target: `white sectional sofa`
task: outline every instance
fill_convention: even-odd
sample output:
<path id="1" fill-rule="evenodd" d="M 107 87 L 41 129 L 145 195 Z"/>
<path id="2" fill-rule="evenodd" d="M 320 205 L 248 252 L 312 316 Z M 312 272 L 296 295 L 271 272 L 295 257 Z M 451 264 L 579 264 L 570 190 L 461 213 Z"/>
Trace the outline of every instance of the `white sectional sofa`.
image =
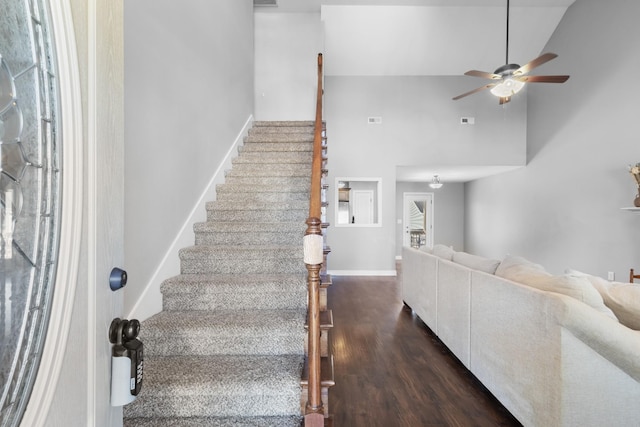
<path id="1" fill-rule="evenodd" d="M 640 426 L 640 332 L 623 325 L 603 302 L 596 282 L 600 279 L 574 272 L 565 276 L 552 276 L 537 265 L 518 257 L 507 257 L 501 261 L 482 258 L 436 245 L 433 253 L 404 247 L 402 257 L 403 300 L 458 358 L 524 426 L 552 427 L 557 426 Z"/>

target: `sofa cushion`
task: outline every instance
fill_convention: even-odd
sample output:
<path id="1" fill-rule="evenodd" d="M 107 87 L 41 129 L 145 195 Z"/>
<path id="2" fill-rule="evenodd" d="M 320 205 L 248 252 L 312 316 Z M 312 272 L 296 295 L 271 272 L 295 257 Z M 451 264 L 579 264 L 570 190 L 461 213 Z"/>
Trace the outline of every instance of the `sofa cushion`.
<path id="1" fill-rule="evenodd" d="M 575 274 L 583 274 L 600 294 L 604 300 L 604 304 L 615 314 L 620 323 L 634 330 L 640 330 L 640 285 L 631 283 L 611 282 L 600 277 L 577 272 L 574 270 L 568 270 Z"/>
<path id="2" fill-rule="evenodd" d="M 589 305 L 598 311 L 610 317 L 614 317 L 611 312 L 605 305 L 602 297 L 586 277 L 572 274 L 568 274 L 557 276 L 552 275 L 545 270 L 541 265 L 536 264 L 521 257 L 508 255 L 501 263 L 496 271 L 496 275 L 520 283 L 545 291 L 555 292 L 572 297 Z"/>
<path id="3" fill-rule="evenodd" d="M 432 254 L 441 258 L 451 261 L 453 257 L 454 251 L 451 247 L 444 245 L 440 244 L 436 244 L 433 248 Z"/>
<path id="4" fill-rule="evenodd" d="M 453 256 L 452 261 L 470 268 L 491 274 L 494 274 L 500 262 L 499 260 L 485 258 L 480 256 L 471 254 L 464 252 L 454 252 Z"/>

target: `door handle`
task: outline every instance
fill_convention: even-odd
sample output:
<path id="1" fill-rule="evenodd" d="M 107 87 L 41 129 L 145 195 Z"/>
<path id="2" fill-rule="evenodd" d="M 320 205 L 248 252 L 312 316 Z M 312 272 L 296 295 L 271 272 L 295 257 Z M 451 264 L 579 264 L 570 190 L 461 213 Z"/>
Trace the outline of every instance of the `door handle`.
<path id="1" fill-rule="evenodd" d="M 125 286 L 127 282 L 128 276 L 126 271 L 116 267 L 112 269 L 109 279 L 110 288 L 113 292 Z"/>

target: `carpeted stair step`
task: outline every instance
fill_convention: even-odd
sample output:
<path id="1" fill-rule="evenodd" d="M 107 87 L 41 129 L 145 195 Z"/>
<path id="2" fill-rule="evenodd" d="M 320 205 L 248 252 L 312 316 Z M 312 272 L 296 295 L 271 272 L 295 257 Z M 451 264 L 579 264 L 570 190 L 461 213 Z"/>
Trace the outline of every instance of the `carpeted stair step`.
<path id="1" fill-rule="evenodd" d="M 236 175 L 230 176 L 226 176 L 225 180 L 225 184 L 234 185 L 253 185 L 257 184 L 275 187 L 278 189 L 284 188 L 291 186 L 309 189 L 311 180 L 309 176 L 308 170 L 306 170 L 306 175 L 294 176 L 296 175 L 282 176 L 270 176 L 266 175 L 260 176 L 250 176 L 244 175 L 240 176 Z"/>
<path id="2" fill-rule="evenodd" d="M 306 273 L 293 274 L 217 275 L 194 274 L 190 275 L 178 275 L 164 281 L 161 287 L 164 310 L 211 310 L 220 309 L 224 310 L 235 309 L 246 310 L 283 309 L 304 309 L 307 305 L 307 282 Z"/>
<path id="3" fill-rule="evenodd" d="M 262 127 L 309 127 L 313 128 L 315 125 L 315 121 L 253 121 L 253 128 L 258 129 Z"/>
<path id="4" fill-rule="evenodd" d="M 297 273 L 305 270 L 303 261 L 302 244 L 295 246 L 260 246 L 256 245 L 251 247 L 225 246 L 193 246 L 181 249 L 179 253 L 181 264 L 181 274 L 199 274 L 210 273 L 219 274 L 266 273 Z"/>
<path id="5" fill-rule="evenodd" d="M 261 145 L 265 147 L 270 147 L 275 151 L 281 151 L 288 147 L 298 147 L 293 151 L 309 151 L 313 149 L 314 134 L 307 132 L 289 132 L 287 133 L 256 133 L 250 134 L 243 139 L 244 146 L 251 145 L 257 147 Z"/>
<path id="6" fill-rule="evenodd" d="M 232 221 L 273 222 L 283 221 L 288 222 L 306 221 L 308 215 L 309 205 L 308 201 L 291 201 L 283 203 L 279 203 L 257 202 L 249 204 L 243 201 L 213 201 L 206 204 L 207 214 L 207 221 Z"/>
<path id="7" fill-rule="evenodd" d="M 258 165 L 250 163 L 241 163 L 236 165 L 225 173 L 225 178 L 240 177 L 296 177 L 305 177 L 310 179 L 311 168 L 309 164 L 303 163 L 276 164 L 270 165 L 266 165 L 264 164 Z"/>
<path id="8" fill-rule="evenodd" d="M 279 245 L 284 244 L 289 245 L 302 244 L 302 240 L 307 227 L 303 221 L 293 222 L 256 223 L 230 222 L 206 222 L 194 224 L 195 240 L 195 245 L 263 245 L 274 244 Z"/>
<path id="9" fill-rule="evenodd" d="M 287 127 L 279 126 L 274 126 L 270 127 L 262 126 L 257 127 L 253 127 L 248 131 L 248 136 L 262 135 L 267 134 L 277 134 L 281 135 L 292 134 L 304 134 L 308 135 L 313 136 L 315 132 L 314 127 L 306 126 L 285 126 Z"/>
<path id="10" fill-rule="evenodd" d="M 302 416 L 281 416 L 279 417 L 201 417 L 175 418 L 141 418 L 125 419 L 124 427 L 276 427 L 301 427 Z"/>
<path id="11" fill-rule="evenodd" d="M 250 151 L 312 151 L 313 147 L 314 135 L 306 133 L 289 133 L 283 134 L 267 133 L 250 135 L 244 138 L 244 145 L 239 147 L 239 152 Z"/>
<path id="12" fill-rule="evenodd" d="M 290 192 L 309 192 L 309 185 L 305 182 L 296 182 L 295 180 L 287 179 L 282 179 L 280 185 L 274 187 L 273 185 L 265 184 L 260 182 L 260 178 L 256 178 L 253 183 L 230 183 L 218 184 L 216 187 L 216 194 L 233 193 L 249 193 L 272 192 L 279 192 L 283 193 Z"/>
<path id="13" fill-rule="evenodd" d="M 185 356 L 149 357 L 145 359 L 145 376 L 143 390 L 136 401 L 124 407 L 125 418 L 165 417 L 234 417 L 291 416 L 300 414 L 301 378 L 303 359 L 298 355 L 260 356 L 224 356 Z"/>
<path id="14" fill-rule="evenodd" d="M 232 160 L 232 165 L 247 163 L 264 165 L 267 164 L 272 164 L 303 163 L 309 166 L 312 160 L 312 151 L 295 151 L 293 152 L 247 152 L 233 159 Z"/>
<path id="15" fill-rule="evenodd" d="M 281 203 L 292 201 L 309 201 L 309 190 L 304 191 L 290 192 L 272 191 L 252 192 L 254 191 L 238 192 L 231 191 L 227 192 L 218 192 L 218 201 L 223 202 L 234 202 L 255 203 L 259 202 L 280 204 Z"/>
<path id="16" fill-rule="evenodd" d="M 305 133 L 313 135 L 315 131 L 314 125 L 312 124 L 310 125 L 281 126 L 260 126 L 262 125 L 254 126 L 248 130 L 248 135 L 262 134 L 271 133 L 281 134 L 292 133 Z"/>
<path id="17" fill-rule="evenodd" d="M 249 184 L 228 183 L 217 185 L 216 190 L 217 196 L 217 200 L 222 201 L 228 200 L 232 201 L 235 200 L 275 202 L 282 202 L 288 200 L 301 200 L 309 202 L 310 184 L 303 182 L 290 182 L 284 182 L 279 186 L 268 185 L 259 183 Z"/>
<path id="18" fill-rule="evenodd" d="M 163 311 L 144 321 L 141 326 L 140 338 L 145 344 L 145 354 L 147 358 L 155 358 L 159 356 L 190 355 L 202 356 L 215 355 L 252 355 L 304 354 L 303 342 L 306 334 L 304 327 L 306 312 L 302 309 L 295 310 L 224 310 L 202 311 Z"/>
<path id="19" fill-rule="evenodd" d="M 304 191 L 290 192 L 271 191 L 255 192 L 248 191 L 246 192 L 236 192 L 232 191 L 224 192 L 219 192 L 217 196 L 218 200 L 222 202 L 227 201 L 240 201 L 246 203 L 264 202 L 271 203 L 282 203 L 290 201 L 306 201 L 308 205 L 309 195 L 309 190 Z"/>

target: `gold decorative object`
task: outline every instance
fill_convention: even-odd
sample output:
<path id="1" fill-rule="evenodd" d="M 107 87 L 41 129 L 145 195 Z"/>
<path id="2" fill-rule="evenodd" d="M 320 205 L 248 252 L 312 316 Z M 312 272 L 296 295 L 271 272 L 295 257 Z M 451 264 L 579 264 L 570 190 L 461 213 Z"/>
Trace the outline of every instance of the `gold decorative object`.
<path id="1" fill-rule="evenodd" d="M 634 166 L 629 165 L 629 171 L 638 186 L 638 191 L 636 196 L 634 200 L 634 206 L 636 207 L 640 207 L 640 163 L 638 163 Z"/>

